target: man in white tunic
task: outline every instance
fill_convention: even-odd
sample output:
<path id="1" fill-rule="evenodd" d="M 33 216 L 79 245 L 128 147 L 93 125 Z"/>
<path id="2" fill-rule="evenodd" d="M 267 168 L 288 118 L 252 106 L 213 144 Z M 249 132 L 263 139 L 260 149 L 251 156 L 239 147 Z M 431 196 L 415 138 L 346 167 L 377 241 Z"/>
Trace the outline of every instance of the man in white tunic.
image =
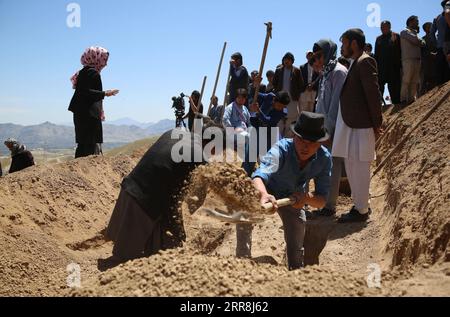
<path id="1" fill-rule="evenodd" d="M 371 212 L 369 204 L 370 175 L 370 167 L 375 158 L 375 147 L 376 139 L 381 133 L 382 120 L 381 97 L 379 89 L 377 64 L 375 60 L 363 51 L 366 41 L 363 31 L 359 29 L 351 29 L 344 33 L 341 39 L 342 43 L 342 51 L 345 58 L 350 58 L 354 61 L 349 71 L 346 81 L 342 90 L 332 153 L 334 157 L 343 157 L 351 189 L 354 206 L 349 213 L 344 215 L 338 220 L 342 223 L 357 222 L 364 222 L 368 220 Z"/>

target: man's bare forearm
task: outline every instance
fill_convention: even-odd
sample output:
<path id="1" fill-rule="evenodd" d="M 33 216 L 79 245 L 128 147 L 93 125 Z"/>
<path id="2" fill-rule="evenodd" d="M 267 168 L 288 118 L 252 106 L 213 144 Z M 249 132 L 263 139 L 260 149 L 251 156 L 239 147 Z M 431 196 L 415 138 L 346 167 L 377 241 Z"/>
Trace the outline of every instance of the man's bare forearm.
<path id="1" fill-rule="evenodd" d="M 253 184 L 256 189 L 262 194 L 268 194 L 266 187 L 262 179 L 260 178 L 256 178 L 253 180 Z"/>

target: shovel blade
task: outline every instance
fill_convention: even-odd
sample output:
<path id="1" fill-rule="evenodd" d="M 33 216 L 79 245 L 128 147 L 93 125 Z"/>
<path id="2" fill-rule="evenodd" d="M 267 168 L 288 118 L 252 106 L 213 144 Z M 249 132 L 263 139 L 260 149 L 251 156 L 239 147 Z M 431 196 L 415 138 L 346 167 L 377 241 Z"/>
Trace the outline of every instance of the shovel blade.
<path id="1" fill-rule="evenodd" d="M 264 220 L 263 218 L 255 217 L 249 217 L 246 213 L 242 212 L 236 212 L 231 215 L 227 214 L 224 212 L 219 210 L 215 210 L 207 208 L 201 208 L 202 212 L 203 211 L 209 216 L 215 219 L 226 223 L 239 224 L 255 224 L 263 222 Z"/>

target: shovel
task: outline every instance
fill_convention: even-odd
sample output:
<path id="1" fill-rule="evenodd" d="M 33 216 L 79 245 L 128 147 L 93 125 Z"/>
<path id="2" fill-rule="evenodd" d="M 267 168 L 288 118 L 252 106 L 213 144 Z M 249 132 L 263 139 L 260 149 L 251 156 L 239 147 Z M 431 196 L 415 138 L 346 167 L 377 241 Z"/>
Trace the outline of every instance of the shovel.
<path id="1" fill-rule="evenodd" d="M 242 211 L 235 212 L 231 215 L 219 209 L 202 208 L 200 209 L 213 218 L 223 222 L 235 224 L 255 224 L 264 222 L 265 218 L 264 215 L 270 215 L 275 213 L 274 207 L 272 203 L 267 203 L 261 206 L 261 213 L 250 213 Z M 296 203 L 295 199 L 288 198 L 276 201 L 279 208 L 290 206 Z"/>

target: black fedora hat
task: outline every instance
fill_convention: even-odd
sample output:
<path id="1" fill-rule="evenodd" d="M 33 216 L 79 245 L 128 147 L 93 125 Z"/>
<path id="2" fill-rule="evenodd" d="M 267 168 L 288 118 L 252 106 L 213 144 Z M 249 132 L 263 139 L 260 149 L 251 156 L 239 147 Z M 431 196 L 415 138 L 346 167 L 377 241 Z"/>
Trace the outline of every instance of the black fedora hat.
<path id="1" fill-rule="evenodd" d="M 291 128 L 294 134 L 298 136 L 303 139 L 314 142 L 323 142 L 327 141 L 330 137 L 325 127 L 325 116 L 321 114 L 314 113 L 308 112 L 302 112 L 297 122 L 292 124 Z"/>

